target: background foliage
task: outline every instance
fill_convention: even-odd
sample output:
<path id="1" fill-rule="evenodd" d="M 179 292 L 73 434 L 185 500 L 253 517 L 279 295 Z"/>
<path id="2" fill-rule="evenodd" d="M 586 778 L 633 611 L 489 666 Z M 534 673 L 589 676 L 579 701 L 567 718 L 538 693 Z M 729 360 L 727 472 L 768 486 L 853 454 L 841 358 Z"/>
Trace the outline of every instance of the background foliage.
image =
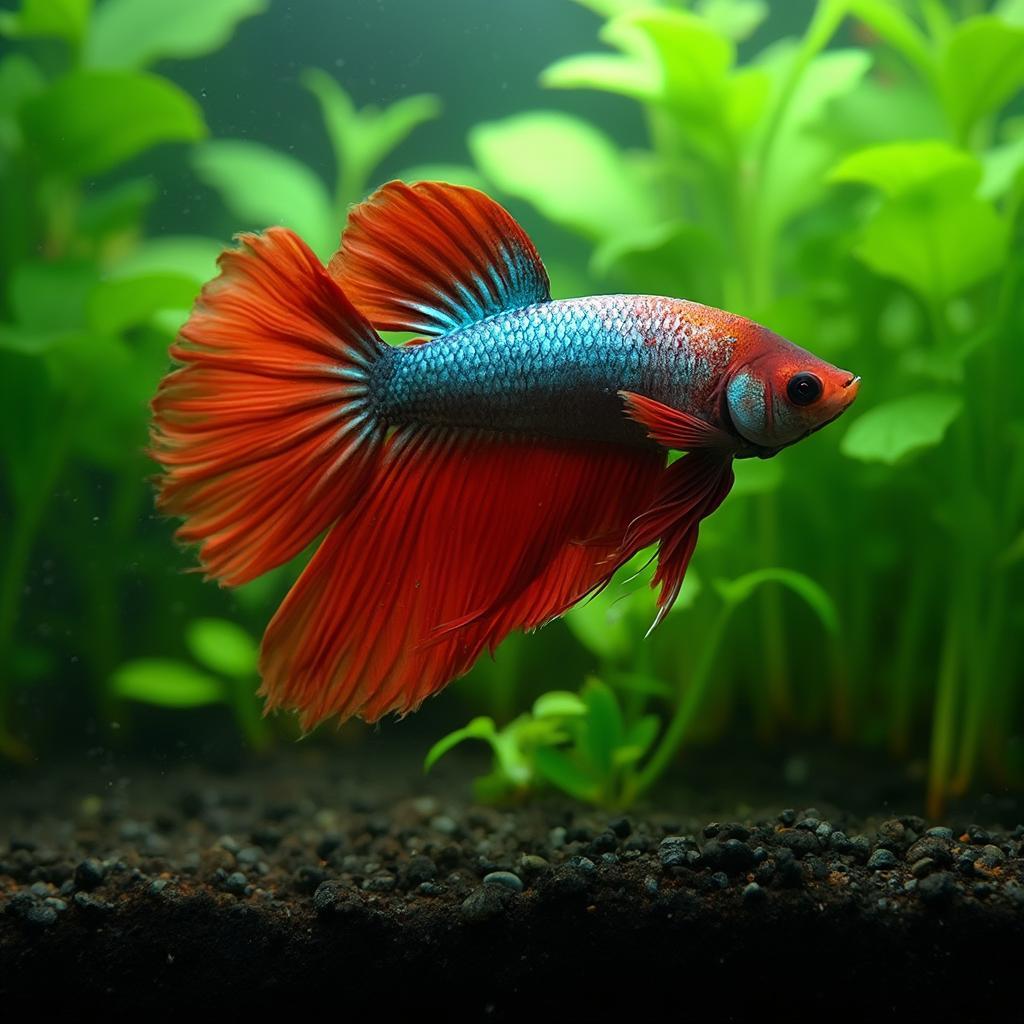
<path id="1" fill-rule="evenodd" d="M 320 110 L 320 139 L 296 150 L 208 128 L 206 88 L 188 90 L 192 66 L 227 45 L 245 67 L 240 30 L 254 49 L 280 11 L 261 0 L 27 0 L 0 15 L 0 400 L 0 752 L 13 759 L 57 749 L 77 734 L 130 736 L 151 715 L 171 734 L 193 735 L 199 714 L 261 749 L 291 726 L 259 719 L 253 691 L 255 638 L 295 572 L 285 568 L 231 595 L 201 582 L 152 516 L 145 447 L 148 399 L 166 368 L 166 348 L 230 232 L 285 222 L 328 258 L 349 206 L 388 177 L 434 177 L 487 187 L 538 233 L 558 296 L 617 290 L 681 295 L 748 315 L 865 377 L 860 401 L 847 419 L 772 462 L 739 465 L 736 491 L 706 527 L 679 609 L 645 642 L 654 603 L 643 578 L 616 586 L 533 639 L 511 638 L 498 655 L 437 701 L 451 721 L 486 710 L 458 736 L 491 743 L 497 761 L 481 792 L 492 797 L 550 783 L 588 800 L 622 803 L 643 793 L 685 746 L 738 735 L 775 743 L 826 733 L 851 746 L 928 759 L 930 809 L 979 780 L 1004 787 L 1024 784 L 1024 720 L 1019 639 L 1024 621 L 1024 403 L 1021 208 L 1024 197 L 1024 5 L 1017 1 L 835 0 L 773 8 L 760 0 L 586 0 L 577 12 L 594 38 L 592 52 L 576 53 L 554 33 L 527 41 L 518 62 L 536 63 L 544 93 L 519 89 L 503 109 L 478 116 L 450 61 L 430 64 L 430 95 L 377 89 L 374 76 L 307 66 L 272 82 L 280 110 Z M 181 201 L 187 235 L 167 228 L 167 194 L 213 196 L 197 214 Z M 477 122 L 461 141 L 445 127 L 469 109 Z M 244 90 L 222 70 L 218 91 Z"/>

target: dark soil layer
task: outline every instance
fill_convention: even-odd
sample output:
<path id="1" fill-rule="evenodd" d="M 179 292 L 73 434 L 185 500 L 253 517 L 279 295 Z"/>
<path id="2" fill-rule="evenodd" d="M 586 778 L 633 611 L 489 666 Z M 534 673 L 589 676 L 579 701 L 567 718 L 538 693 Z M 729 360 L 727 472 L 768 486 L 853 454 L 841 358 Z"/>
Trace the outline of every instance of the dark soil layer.
<path id="1" fill-rule="evenodd" d="M 358 1008 L 389 1021 L 398 1009 L 476 1016 L 603 1019 L 614 1010 L 636 1016 L 654 1008 L 716 1020 L 758 1018 L 827 1019 L 990 1019 L 995 1010 L 1019 1014 L 1024 987 L 1024 827 L 1004 817 L 1018 811 L 990 804 L 978 823 L 965 819 L 940 828 L 894 810 L 856 816 L 833 805 L 753 808 L 719 794 L 679 791 L 625 816 L 587 810 L 555 797 L 514 809 L 481 808 L 469 801 L 466 764 L 455 759 L 437 776 L 423 777 L 413 753 L 375 739 L 356 748 L 299 747 L 239 771 L 215 773 L 190 764 L 168 768 L 97 765 L 22 779 L 0 798 L 0 1006 L 31 1002 L 37 1009 L 102 1004 L 151 1009 L 264 1008 L 302 996 L 323 999 L 343 1017 Z"/>

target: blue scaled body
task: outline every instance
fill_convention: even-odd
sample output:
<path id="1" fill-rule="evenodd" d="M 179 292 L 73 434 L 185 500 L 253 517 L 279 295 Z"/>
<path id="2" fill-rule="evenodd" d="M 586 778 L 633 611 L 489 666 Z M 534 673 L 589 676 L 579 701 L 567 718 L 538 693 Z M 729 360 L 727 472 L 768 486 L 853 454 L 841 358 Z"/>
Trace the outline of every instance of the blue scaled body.
<path id="1" fill-rule="evenodd" d="M 716 415 L 712 385 L 730 358 L 733 339 L 716 337 L 692 314 L 695 304 L 653 296 L 613 295 L 543 302 L 498 314 L 425 343 L 394 348 L 376 369 L 372 389 L 379 414 L 391 425 L 417 423 L 482 428 L 568 438 L 647 444 L 644 429 L 624 415 L 619 391 L 636 392 L 709 419 Z"/>

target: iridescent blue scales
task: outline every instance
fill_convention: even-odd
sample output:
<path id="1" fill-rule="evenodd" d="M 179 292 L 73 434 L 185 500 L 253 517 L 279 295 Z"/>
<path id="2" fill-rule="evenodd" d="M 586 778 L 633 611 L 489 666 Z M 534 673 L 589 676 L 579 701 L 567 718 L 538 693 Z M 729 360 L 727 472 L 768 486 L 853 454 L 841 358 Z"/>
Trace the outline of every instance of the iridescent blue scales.
<path id="1" fill-rule="evenodd" d="M 266 630 L 260 665 L 268 707 L 296 709 L 306 728 L 328 716 L 376 718 L 416 708 L 514 630 L 536 630 L 600 587 L 639 549 L 657 544 L 658 621 L 676 600 L 703 521 L 730 491 L 734 457 L 770 456 L 837 416 L 856 395 L 856 380 L 745 318 L 675 298 L 617 295 L 551 301 L 546 271 L 531 241 L 506 211 L 479 191 L 432 182 L 391 183 L 351 211 L 340 249 L 327 269 L 295 234 L 281 227 L 242 237 L 240 247 L 221 256 L 221 276 L 206 287 L 171 353 L 181 366 L 165 378 L 154 401 L 153 453 L 163 466 L 158 507 L 185 520 L 177 536 L 196 545 L 206 573 L 229 585 L 245 584 L 326 535 Z M 407 331 L 428 337 L 396 348 L 384 344 L 380 331 Z M 669 448 L 687 453 L 670 462 Z"/>
<path id="2" fill-rule="evenodd" d="M 424 344 L 395 348 L 375 366 L 372 391 L 378 412 L 389 424 L 427 423 L 445 426 L 481 427 L 587 440 L 648 444 L 645 429 L 624 415 L 619 391 L 637 392 L 715 423 L 717 419 L 717 385 L 732 356 L 736 336 L 708 323 L 706 307 L 674 299 L 648 296 L 612 295 L 538 303 L 490 317 Z"/>

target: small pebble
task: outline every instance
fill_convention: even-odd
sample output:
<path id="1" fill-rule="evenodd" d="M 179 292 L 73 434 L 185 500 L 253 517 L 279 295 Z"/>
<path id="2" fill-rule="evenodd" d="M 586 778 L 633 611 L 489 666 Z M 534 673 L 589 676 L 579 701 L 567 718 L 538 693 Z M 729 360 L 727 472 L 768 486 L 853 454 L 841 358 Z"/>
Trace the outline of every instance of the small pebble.
<path id="1" fill-rule="evenodd" d="M 515 874 L 508 871 L 493 871 L 484 876 L 483 881 L 484 885 L 498 885 L 517 893 L 523 892 L 523 881 Z"/>
<path id="2" fill-rule="evenodd" d="M 23 916 L 23 919 L 27 925 L 36 928 L 46 928 L 51 926 L 57 922 L 58 918 L 58 913 L 53 907 L 42 904 L 35 904 L 27 908 Z"/>
<path id="3" fill-rule="evenodd" d="M 513 892 L 508 888 L 502 885 L 489 885 L 485 884 L 473 891 L 462 903 L 460 909 L 461 916 L 467 921 L 477 923 L 486 921 L 503 914 L 510 901 L 515 898 Z"/>
<path id="4" fill-rule="evenodd" d="M 756 905 L 762 903 L 765 899 L 767 894 L 763 888 L 755 881 L 747 884 L 742 891 L 742 896 L 745 904 L 750 905 Z"/>
<path id="5" fill-rule="evenodd" d="M 632 825 L 628 817 L 621 817 L 610 821 L 608 827 L 619 839 L 627 839 L 632 833 Z"/>
<path id="6" fill-rule="evenodd" d="M 76 866 L 73 877 L 76 885 L 79 889 L 91 890 L 100 885 L 104 880 L 105 870 L 101 862 L 91 857 L 82 861 Z"/>
<path id="7" fill-rule="evenodd" d="M 888 848 L 879 848 L 872 854 L 867 863 L 868 870 L 881 871 L 892 870 L 898 866 L 898 862 L 894 854 Z"/>
<path id="8" fill-rule="evenodd" d="M 246 875 L 239 870 L 228 875 L 223 884 L 224 889 L 232 894 L 241 896 L 246 894 L 248 886 L 248 880 Z"/>

